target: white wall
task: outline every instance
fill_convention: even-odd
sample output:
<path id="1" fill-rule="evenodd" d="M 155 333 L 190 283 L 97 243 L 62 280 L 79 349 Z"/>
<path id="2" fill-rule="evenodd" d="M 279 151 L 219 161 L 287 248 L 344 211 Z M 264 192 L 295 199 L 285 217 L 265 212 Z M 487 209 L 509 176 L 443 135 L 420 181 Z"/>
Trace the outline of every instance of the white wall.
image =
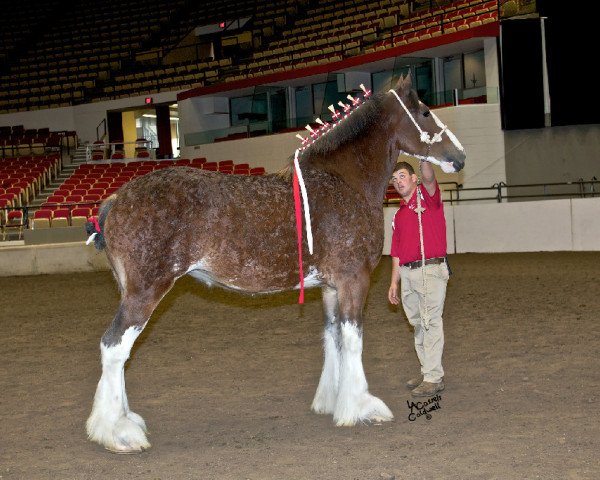
<path id="1" fill-rule="evenodd" d="M 200 145 L 192 147 L 182 147 L 181 156 L 185 158 L 205 157 L 210 161 L 217 161 L 230 159 L 238 163 L 247 163 L 252 167 L 264 167 L 267 172 L 275 172 L 287 166 L 291 157 L 300 144 L 300 140 L 296 136 L 295 132 L 272 135 Z"/>
<path id="2" fill-rule="evenodd" d="M 61 108 L 39 110 L 6 114 L 0 114 L 0 125 L 5 125 L 9 126 L 18 125 L 22 125 L 26 128 L 50 128 L 51 131 L 77 131 L 74 115 L 74 107 L 63 107 Z"/>
<path id="3" fill-rule="evenodd" d="M 553 251 L 600 251 L 600 197 L 522 202 L 479 204 L 445 205 L 447 228 L 448 253 L 491 253 Z M 386 207 L 384 210 L 386 234 L 383 253 L 389 255 L 391 242 L 391 224 L 396 208 Z"/>
<path id="4" fill-rule="evenodd" d="M 481 105 L 465 105 L 458 107 L 451 107 L 435 110 L 436 115 L 448 126 L 462 144 L 465 149 L 467 155 L 465 167 L 459 174 L 438 174 L 438 181 L 456 181 L 463 184 L 464 188 L 489 186 L 501 181 L 506 181 L 505 162 L 504 134 L 501 128 L 499 104 L 483 104 Z M 466 192 L 461 194 L 461 198 L 469 198 L 469 194 Z"/>
<path id="5" fill-rule="evenodd" d="M 536 202 L 518 202 L 476 205 L 472 204 L 454 206 L 456 249 L 458 253 L 469 252 L 515 252 L 572 250 L 571 211 L 570 200 L 547 200 Z"/>
<path id="6" fill-rule="evenodd" d="M 574 199 L 570 200 L 571 208 L 572 242 L 572 249 L 578 251 L 593 251 L 600 250 L 600 198 L 592 198 L 588 199 Z"/>

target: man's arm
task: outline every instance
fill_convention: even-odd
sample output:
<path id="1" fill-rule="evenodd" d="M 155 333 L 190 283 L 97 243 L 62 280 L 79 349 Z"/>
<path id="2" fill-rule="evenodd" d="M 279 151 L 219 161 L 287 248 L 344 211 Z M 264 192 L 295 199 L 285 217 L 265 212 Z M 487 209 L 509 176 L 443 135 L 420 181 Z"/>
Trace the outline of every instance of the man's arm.
<path id="1" fill-rule="evenodd" d="M 422 184 L 426 189 L 430 196 L 433 196 L 436 190 L 436 181 L 435 172 L 431 163 L 427 161 L 420 161 L 420 165 L 421 179 Z"/>

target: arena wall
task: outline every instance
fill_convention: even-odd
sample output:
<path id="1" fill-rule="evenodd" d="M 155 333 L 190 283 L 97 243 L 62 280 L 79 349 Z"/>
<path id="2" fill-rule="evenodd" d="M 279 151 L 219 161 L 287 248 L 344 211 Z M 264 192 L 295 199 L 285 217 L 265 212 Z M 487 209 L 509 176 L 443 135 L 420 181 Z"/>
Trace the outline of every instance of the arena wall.
<path id="1" fill-rule="evenodd" d="M 444 205 L 447 225 L 447 235 L 448 253 L 492 253 L 554 251 L 600 251 L 600 198 L 567 199 L 487 204 Z M 383 253 L 389 256 L 391 243 L 392 223 L 396 208 L 386 207 L 384 213 L 385 239 Z"/>
<path id="2" fill-rule="evenodd" d="M 14 276 L 69 273 L 86 272 L 102 270 L 107 270 L 109 266 L 105 254 L 97 251 L 94 247 L 86 245 L 85 242 L 72 242 L 68 243 L 35 245 L 24 245 L 0 247 L 0 276 Z"/>

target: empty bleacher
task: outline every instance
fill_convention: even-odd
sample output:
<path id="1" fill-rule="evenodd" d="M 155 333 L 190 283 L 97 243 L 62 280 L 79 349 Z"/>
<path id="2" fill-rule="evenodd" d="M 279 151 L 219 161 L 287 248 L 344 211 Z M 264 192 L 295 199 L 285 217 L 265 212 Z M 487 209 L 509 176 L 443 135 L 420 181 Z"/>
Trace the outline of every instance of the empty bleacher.
<path id="1" fill-rule="evenodd" d="M 262 167 L 250 168 L 249 164 L 243 163 L 236 164 L 233 160 L 224 160 L 217 162 L 208 162 L 206 158 L 183 159 L 154 161 L 150 160 L 135 160 L 131 161 L 81 164 L 44 199 L 36 201 L 41 191 L 56 180 L 59 169 L 59 158 L 55 155 L 35 158 L 23 157 L 0 160 L 0 224 L 3 239 L 7 239 L 12 232 L 16 238 L 21 238 L 24 229 L 59 228 L 84 225 L 88 218 L 97 215 L 99 204 L 132 179 L 159 169 L 184 166 L 227 174 L 244 175 L 264 175 L 266 170 Z"/>
<path id="2" fill-rule="evenodd" d="M 13 13 L 14 26 L 7 22 L 12 38 L 2 31 L 9 47 L 0 59 L 0 85 L 0 112 L 8 113 L 54 107 L 175 90 L 180 90 L 336 62 L 353 56 L 402 46 L 498 21 L 498 0 L 460 0 L 453 2 L 437 2 L 434 8 L 414 2 L 414 11 L 409 11 L 409 1 L 337 1 L 327 0 L 298 2 L 238 0 L 195 3 L 183 0 L 150 2 L 142 5 L 134 0 L 120 0 L 108 4 L 85 0 L 61 11 L 58 2 L 33 2 L 51 6 L 37 9 L 24 9 L 25 13 Z M 223 37 L 223 47 L 210 58 L 194 55 L 170 59 L 197 26 L 232 21 L 232 11 L 237 18 L 247 17 L 251 20 L 241 33 Z M 234 45 L 230 48 L 225 40 L 231 40 Z M 21 25 L 19 33 L 15 25 Z"/>

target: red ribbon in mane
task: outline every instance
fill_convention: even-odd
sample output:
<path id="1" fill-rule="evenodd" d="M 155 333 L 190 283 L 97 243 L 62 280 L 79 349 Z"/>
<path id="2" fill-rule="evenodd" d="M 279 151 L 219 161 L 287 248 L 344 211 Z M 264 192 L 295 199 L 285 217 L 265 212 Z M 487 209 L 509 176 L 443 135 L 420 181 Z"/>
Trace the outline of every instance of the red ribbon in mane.
<path id="1" fill-rule="evenodd" d="M 304 277 L 303 273 L 302 250 L 302 215 L 300 203 L 300 193 L 298 175 L 295 167 L 294 166 L 293 185 L 293 189 L 295 209 L 296 223 L 298 243 L 298 256 L 300 280 L 300 291 L 298 303 L 303 305 L 304 301 Z"/>

